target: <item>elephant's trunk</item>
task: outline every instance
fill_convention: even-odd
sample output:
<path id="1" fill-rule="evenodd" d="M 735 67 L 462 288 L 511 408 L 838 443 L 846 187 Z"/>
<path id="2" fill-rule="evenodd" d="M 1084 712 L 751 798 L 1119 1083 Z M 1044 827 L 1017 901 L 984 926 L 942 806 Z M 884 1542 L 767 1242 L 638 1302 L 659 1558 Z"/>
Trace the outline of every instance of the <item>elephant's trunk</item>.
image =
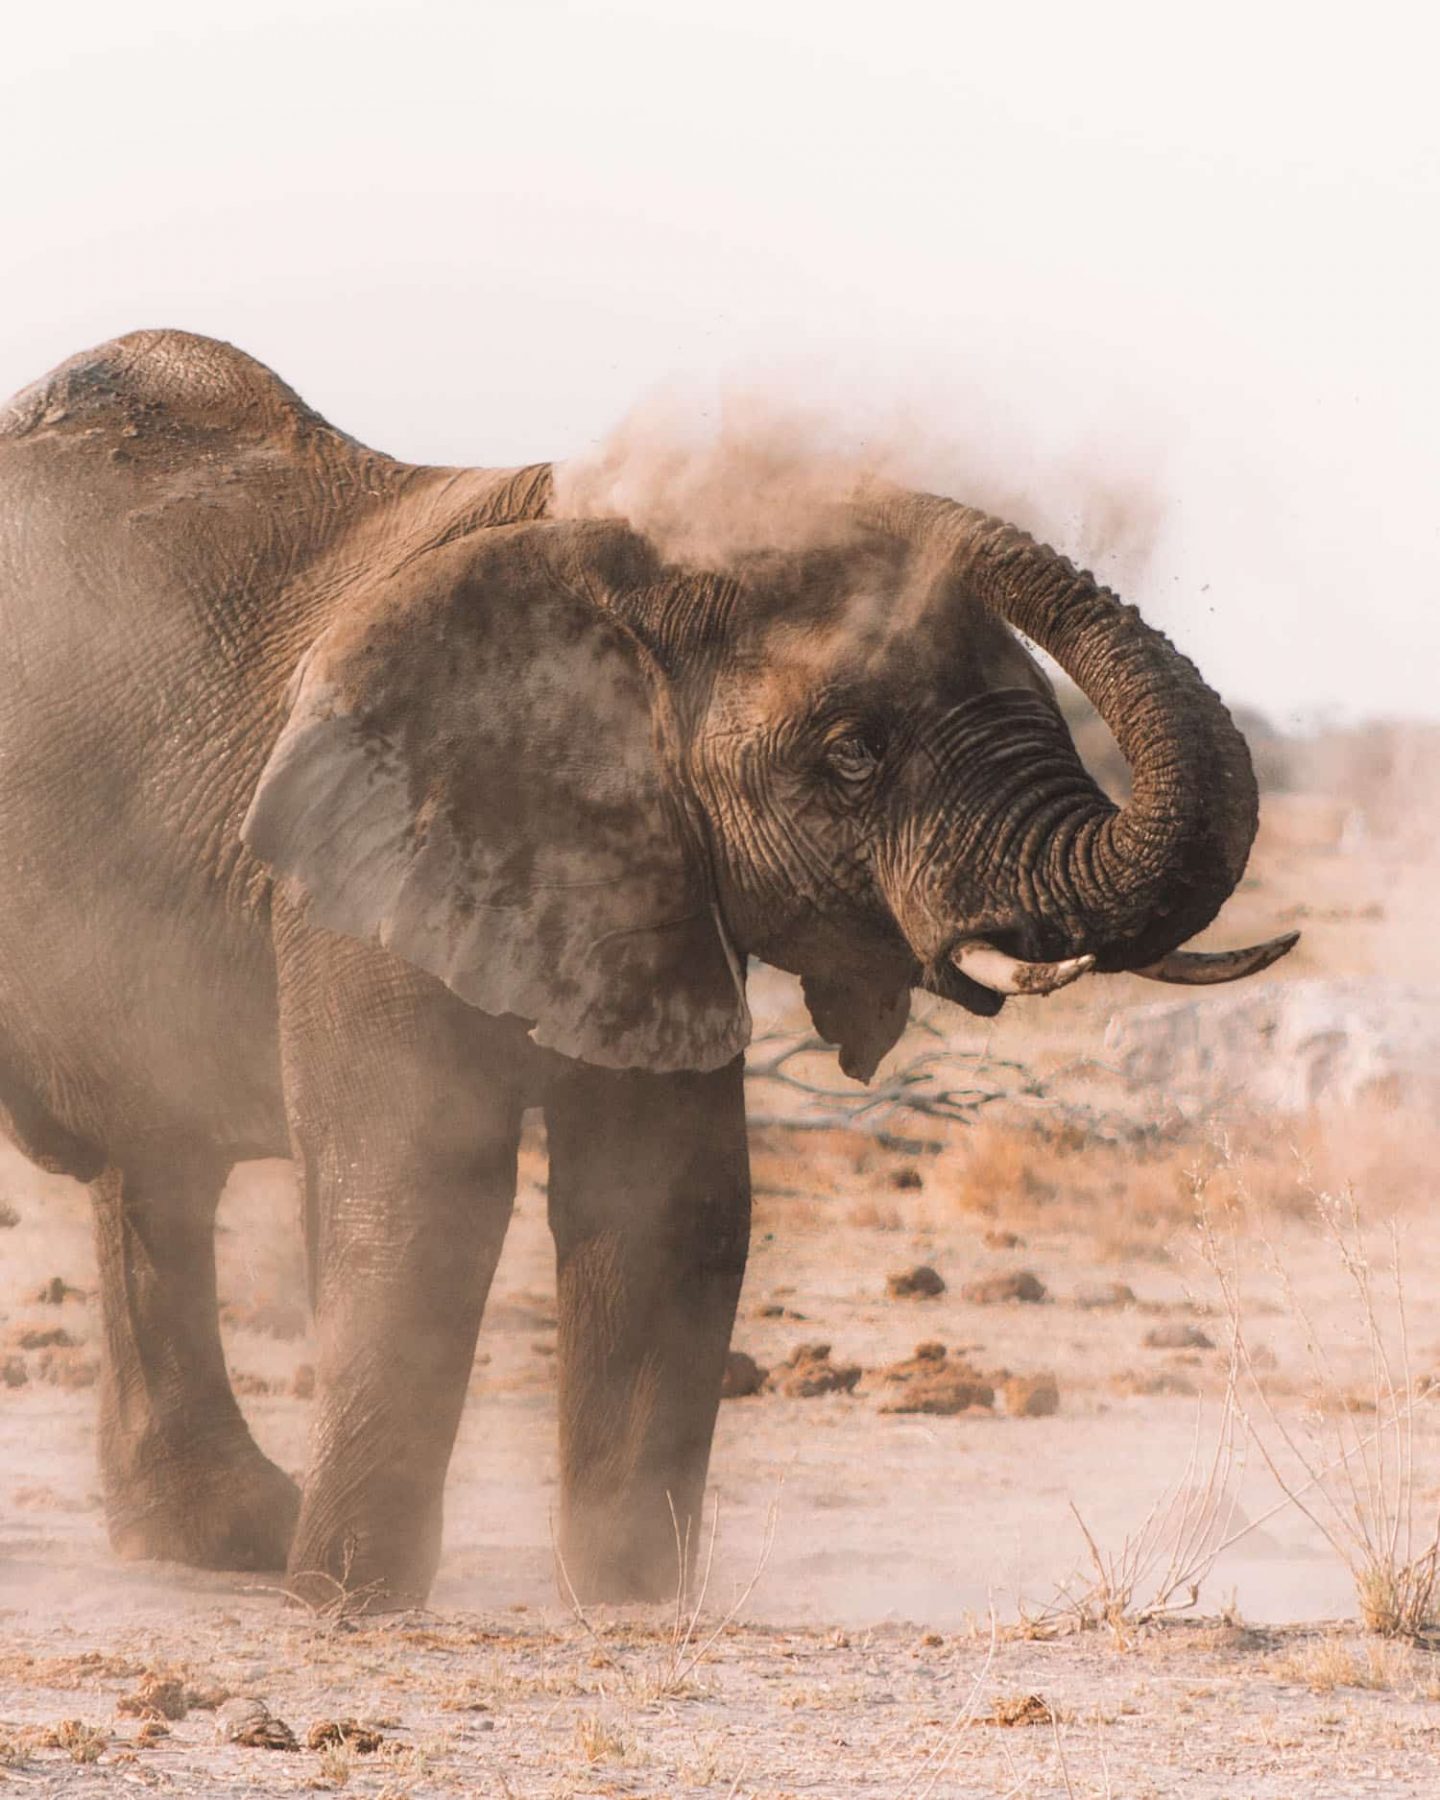
<path id="1" fill-rule="evenodd" d="M 951 591 L 977 599 L 1050 654 L 1086 694 L 1114 735 L 1132 771 L 1132 800 L 1121 809 L 1090 803 L 1050 833 L 1043 866 L 1034 871 L 1038 890 L 1053 886 L 1061 900 L 1050 916 L 1068 920 L 1065 949 L 1094 955 L 1100 969 L 1145 969 L 1209 924 L 1240 879 L 1256 829 L 1259 800 L 1249 752 L 1221 701 L 1167 638 L 1072 563 L 1017 529 L 948 500 L 891 491 L 864 508 L 877 524 L 918 546 L 930 576 Z"/>

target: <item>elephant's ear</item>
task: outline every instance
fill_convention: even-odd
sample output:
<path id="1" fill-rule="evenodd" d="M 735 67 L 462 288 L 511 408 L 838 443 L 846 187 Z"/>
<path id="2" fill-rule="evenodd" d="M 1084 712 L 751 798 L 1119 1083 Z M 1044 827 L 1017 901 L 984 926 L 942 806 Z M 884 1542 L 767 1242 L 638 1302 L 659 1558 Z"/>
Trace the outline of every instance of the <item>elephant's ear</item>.
<path id="1" fill-rule="evenodd" d="M 536 1043 L 601 1066 L 662 1071 L 717 1068 L 742 1051 L 750 1032 L 742 973 L 714 906 L 701 838 L 669 773 L 670 732 L 663 681 L 638 641 L 604 605 L 604 595 L 654 579 L 650 551 L 617 525 L 552 522 L 493 529 L 419 555 L 361 604 L 349 606 L 309 650 L 293 682 L 289 715 L 261 778 L 242 831 L 257 857 L 304 889 L 313 923 L 377 944 L 435 976 L 475 1008 L 529 1020 Z"/>
<path id="2" fill-rule="evenodd" d="M 814 1025 L 821 1036 L 838 1047 L 840 1065 L 846 1076 L 868 1083 L 879 1064 L 904 1031 L 909 1017 L 910 991 L 907 986 L 892 987 L 844 976 L 815 977 L 806 975 L 802 980 L 803 993 Z"/>

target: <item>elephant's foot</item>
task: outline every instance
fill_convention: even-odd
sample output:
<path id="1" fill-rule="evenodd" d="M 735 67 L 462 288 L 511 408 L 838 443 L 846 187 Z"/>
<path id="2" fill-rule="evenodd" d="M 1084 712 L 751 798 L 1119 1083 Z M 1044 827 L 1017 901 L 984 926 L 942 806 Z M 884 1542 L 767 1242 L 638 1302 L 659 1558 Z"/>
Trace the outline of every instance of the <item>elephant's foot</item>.
<path id="1" fill-rule="evenodd" d="M 678 1532 L 667 1502 L 656 1505 L 639 1500 L 629 1504 L 569 1509 L 560 1534 L 557 1575 L 562 1598 L 585 1604 L 672 1602 L 686 1588 L 696 1557 L 699 1520 L 681 1521 Z"/>
<path id="2" fill-rule="evenodd" d="M 166 1559 L 201 1568 L 254 1572 L 284 1569 L 300 1508 L 300 1492 L 295 1482 L 248 1441 L 223 1454 L 172 1453 L 137 1457 L 127 1473 L 106 1478 L 106 1503 L 110 1542 L 117 1555 L 127 1559 Z"/>
<path id="3" fill-rule="evenodd" d="M 404 1610 L 426 1604 L 439 1561 L 444 1463 L 425 1471 L 417 1455 L 407 1469 L 357 1468 L 353 1445 L 343 1442 L 334 1458 L 322 1457 L 307 1477 L 304 1502 L 290 1551 L 285 1589 L 299 1602 L 320 1611 L 350 1614 Z"/>
<path id="4" fill-rule="evenodd" d="M 399 1611 L 425 1606 L 438 1562 L 438 1541 L 417 1548 L 407 1530 L 398 1526 L 380 1535 L 363 1525 L 327 1529 L 303 1518 L 292 1544 L 286 1579 L 286 1591 L 297 1602 L 318 1612 L 352 1615 Z"/>

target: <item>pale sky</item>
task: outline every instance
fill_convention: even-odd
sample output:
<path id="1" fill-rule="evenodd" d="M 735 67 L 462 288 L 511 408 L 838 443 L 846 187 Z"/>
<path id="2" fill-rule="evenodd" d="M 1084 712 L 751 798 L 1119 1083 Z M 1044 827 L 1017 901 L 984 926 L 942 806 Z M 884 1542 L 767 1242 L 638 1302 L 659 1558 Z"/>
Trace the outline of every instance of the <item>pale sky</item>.
<path id="1" fill-rule="evenodd" d="M 962 499 L 1023 493 L 1027 521 L 1123 584 L 1225 693 L 1295 726 L 1320 712 L 1440 714 L 1440 112 L 1433 95 L 1436 43 L 1422 7 L 915 4 L 913 0 L 623 0 L 616 3 L 275 0 L 12 3 L 0 11 L 0 391 L 11 392 L 77 349 L 137 326 L 174 325 L 225 337 L 260 356 L 344 430 L 412 460 L 499 463 L 583 454 L 656 389 L 681 390 L 703 411 L 729 388 L 773 387 L 832 414 L 840 432 L 908 419 Z M 1104 507 L 1117 493 L 1150 521 L 1144 555 L 1112 554 Z"/>

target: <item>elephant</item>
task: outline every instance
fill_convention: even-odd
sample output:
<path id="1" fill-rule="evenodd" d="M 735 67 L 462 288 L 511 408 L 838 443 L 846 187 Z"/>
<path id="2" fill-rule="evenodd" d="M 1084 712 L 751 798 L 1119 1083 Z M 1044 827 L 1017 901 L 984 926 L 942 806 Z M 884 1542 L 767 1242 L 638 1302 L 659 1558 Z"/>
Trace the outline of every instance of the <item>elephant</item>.
<path id="1" fill-rule="evenodd" d="M 746 1253 L 750 1206 L 743 1077 L 750 958 L 798 974 L 816 1029 L 862 1082 L 896 1041 L 918 988 L 980 1015 L 1094 973 L 1136 971 L 1174 982 L 1233 979 L 1275 960 L 1292 938 L 1208 958 L 1186 948 L 1240 881 L 1257 823 L 1257 791 L 1244 739 L 1192 665 L 1130 607 L 1023 531 L 953 500 L 862 481 L 815 544 L 677 562 L 624 518 L 564 516 L 550 465 L 471 470 L 402 464 L 333 428 L 267 368 L 223 342 L 163 329 L 124 336 L 63 363 L 0 412 L 0 1115 L 31 1161 L 91 1185 L 102 1319 L 99 1450 L 107 1531 L 115 1553 L 231 1569 L 286 1568 L 293 1593 L 362 1592 L 391 1607 L 423 1601 L 439 1561 L 443 1488 L 489 1285 L 513 1204 L 522 1114 L 544 1113 L 557 1274 L 561 1556 L 580 1599 L 641 1599 L 674 1593 L 677 1536 L 698 1516 Z M 260 1453 L 232 1393 L 217 1323 L 214 1209 L 233 1165 L 274 1156 L 296 1165 L 318 1361 L 304 1488 Z M 1134 777 L 1124 805 L 1104 794 L 1079 761 L 1046 676 L 1017 634 L 1050 652 L 1113 729 Z"/>

